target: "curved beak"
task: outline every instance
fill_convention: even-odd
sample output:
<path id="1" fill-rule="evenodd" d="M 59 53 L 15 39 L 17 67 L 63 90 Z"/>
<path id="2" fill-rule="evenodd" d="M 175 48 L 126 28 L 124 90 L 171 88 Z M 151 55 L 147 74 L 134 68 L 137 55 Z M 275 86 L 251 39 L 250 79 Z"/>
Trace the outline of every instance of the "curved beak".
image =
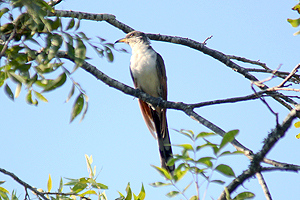
<path id="1" fill-rule="evenodd" d="M 122 43 L 120 42 L 127 43 L 127 38 L 123 38 L 118 40 L 114 43 L 116 44 L 117 43 Z"/>

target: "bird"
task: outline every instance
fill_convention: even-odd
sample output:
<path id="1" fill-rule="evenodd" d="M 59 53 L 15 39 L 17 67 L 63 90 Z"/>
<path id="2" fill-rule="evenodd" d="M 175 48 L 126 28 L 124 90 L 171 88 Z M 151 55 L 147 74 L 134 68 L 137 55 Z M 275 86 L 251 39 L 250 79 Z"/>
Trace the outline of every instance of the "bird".
<path id="1" fill-rule="evenodd" d="M 126 43 L 132 48 L 132 55 L 130 61 L 130 72 L 135 88 L 140 90 L 154 97 L 162 98 L 163 100 L 167 100 L 167 80 L 166 71 L 163 58 L 151 47 L 149 38 L 142 31 L 132 31 L 126 35 L 126 37 L 118 40 L 114 43 Z M 167 170 L 168 172 L 173 173 L 175 169 L 175 165 L 168 166 L 167 163 L 173 156 L 166 115 L 166 108 L 154 107 L 140 99 L 138 99 L 140 109 L 145 122 L 150 132 L 158 142 L 161 165 L 161 167 Z"/>

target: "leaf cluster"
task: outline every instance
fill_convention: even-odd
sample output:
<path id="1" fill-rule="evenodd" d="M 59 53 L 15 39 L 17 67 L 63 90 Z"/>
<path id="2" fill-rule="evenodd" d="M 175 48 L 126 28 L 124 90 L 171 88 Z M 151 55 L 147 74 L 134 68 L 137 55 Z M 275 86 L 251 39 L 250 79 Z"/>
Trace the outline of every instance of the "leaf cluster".
<path id="1" fill-rule="evenodd" d="M 174 197 L 180 194 L 184 196 L 187 199 L 193 200 L 196 199 L 200 199 L 199 189 L 206 181 L 207 185 L 207 189 L 210 183 L 225 184 L 225 180 L 213 179 L 213 173 L 216 171 L 225 176 L 231 178 L 236 178 L 235 174 L 233 170 L 229 165 L 223 164 L 217 164 L 218 159 L 224 156 L 233 155 L 238 154 L 243 152 L 236 151 L 232 152 L 223 150 L 226 145 L 234 140 L 235 136 L 238 134 L 239 130 L 233 130 L 226 133 L 223 137 L 220 143 L 214 143 L 210 141 L 207 137 L 216 135 L 215 133 L 207 132 L 203 132 L 196 134 L 190 130 L 181 130 L 176 132 L 178 132 L 187 137 L 191 142 L 186 144 L 172 145 L 182 149 L 181 153 L 173 155 L 173 158 L 168 161 L 167 165 L 172 165 L 176 163 L 178 165 L 172 174 L 165 169 L 156 166 L 152 166 L 168 181 L 166 182 L 157 182 L 150 184 L 155 187 L 160 187 L 165 186 L 172 185 L 177 189 L 165 194 L 169 197 Z M 181 190 L 176 185 L 180 180 L 184 178 L 187 174 L 191 174 L 193 178 L 193 181 Z M 195 184 L 198 190 L 196 194 L 189 198 L 185 196 L 185 193 L 192 184 Z M 208 156 L 206 153 L 204 157 L 199 157 L 200 153 L 204 148 L 209 148 L 212 150 L 213 156 Z M 246 199 L 254 196 L 254 194 L 250 192 L 245 192 L 237 195 L 234 199 L 240 199 L 241 196 L 245 195 L 243 199 Z"/>
<path id="2" fill-rule="evenodd" d="M 83 33 L 78 31 L 80 27 L 80 19 L 75 20 L 74 18 L 70 19 L 67 23 L 62 23 L 61 17 L 47 17 L 47 13 L 55 11 L 53 7 L 49 6 L 47 2 L 42 0 L 30 1 L 32 0 L 10 0 L 2 5 L 8 4 L 0 10 L 0 20 L 9 21 L 0 27 L 0 33 L 1 37 L 0 44 L 0 58 L 3 64 L 0 68 L 0 87 L 4 86 L 4 91 L 8 98 L 14 101 L 19 95 L 22 89 L 27 90 L 26 99 L 27 104 L 38 106 L 39 101 L 48 102 L 45 93 L 56 90 L 64 85 L 70 79 L 72 86 L 66 101 L 67 103 L 74 94 L 78 93 L 73 106 L 71 114 L 71 122 L 80 114 L 82 114 L 81 121 L 87 112 L 88 104 L 88 98 L 85 92 L 77 82 L 71 78 L 72 74 L 88 59 L 87 55 L 87 45 L 91 46 L 101 58 L 104 57 L 111 63 L 114 58 L 113 53 L 114 45 L 99 37 L 98 42 L 94 42 Z M 62 50 L 66 50 L 67 54 L 74 62 L 74 68 L 70 71 L 65 67 L 65 63 L 61 61 L 57 55 Z M 15 84 L 15 92 L 12 88 L 11 84 Z M 20 12 L 16 17 L 15 10 Z"/>
<path id="3" fill-rule="evenodd" d="M 292 26 L 293 27 L 298 27 L 300 24 L 300 18 L 294 19 L 292 19 L 288 18 L 287 20 Z M 297 4 L 291 9 L 298 12 L 299 15 L 300 13 L 300 3 Z M 298 32 L 294 33 L 294 35 L 299 35 L 300 33 L 300 31 L 296 31 Z"/>

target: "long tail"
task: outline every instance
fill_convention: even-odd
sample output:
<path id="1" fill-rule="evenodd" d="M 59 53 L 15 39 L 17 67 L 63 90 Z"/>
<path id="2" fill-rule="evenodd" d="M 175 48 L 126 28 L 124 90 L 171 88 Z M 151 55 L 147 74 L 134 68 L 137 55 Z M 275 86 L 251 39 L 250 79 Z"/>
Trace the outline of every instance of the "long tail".
<path id="1" fill-rule="evenodd" d="M 167 122 L 166 119 L 165 114 L 164 112 L 164 116 L 159 117 L 157 111 L 153 110 L 152 109 L 152 114 L 154 123 L 156 128 L 157 138 L 160 156 L 161 163 L 161 167 L 167 169 L 172 174 L 175 169 L 175 165 L 167 166 L 167 162 L 172 158 L 173 158 L 173 154 L 171 144 L 170 139 Z M 162 120 L 166 120 L 164 121 L 162 123 Z"/>

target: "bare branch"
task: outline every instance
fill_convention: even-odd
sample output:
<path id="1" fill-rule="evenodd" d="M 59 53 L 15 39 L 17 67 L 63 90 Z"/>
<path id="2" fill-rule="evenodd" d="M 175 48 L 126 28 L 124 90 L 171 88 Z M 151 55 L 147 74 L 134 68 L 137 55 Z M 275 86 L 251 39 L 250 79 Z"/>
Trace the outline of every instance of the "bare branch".
<path id="1" fill-rule="evenodd" d="M 236 97 L 224 99 L 209 101 L 203 102 L 192 104 L 189 105 L 193 108 L 205 107 L 204 106 L 220 104 L 227 103 L 234 103 L 242 101 L 254 100 L 259 98 L 265 94 L 263 93 L 268 93 L 268 90 L 262 90 L 264 91 L 257 92 L 254 94 L 244 96 L 240 97 Z"/>
<path id="2" fill-rule="evenodd" d="M 239 73 L 248 79 L 252 81 L 258 81 L 258 79 L 247 71 L 247 69 L 240 66 L 230 60 L 226 55 L 219 51 L 211 49 L 206 47 L 204 43 L 200 43 L 191 39 L 174 36 L 170 36 L 157 34 L 148 34 L 147 35 L 150 39 L 155 40 L 174 43 L 183 45 L 194 49 L 202 52 L 218 60 L 235 71 Z M 106 14 L 94 14 L 81 12 L 71 11 L 56 10 L 55 13 L 49 13 L 48 16 L 54 16 L 69 17 L 81 19 L 85 19 L 99 21 L 105 21 L 116 27 L 126 33 L 134 30 L 134 29 L 123 23 L 117 20 L 114 15 Z M 271 95 L 273 98 L 288 109 L 290 110 L 293 108 L 287 103 L 297 104 L 295 101 L 284 95 L 279 93 L 276 95 Z M 268 89 L 267 85 L 261 84 L 260 89 L 264 90 Z"/>
<path id="3" fill-rule="evenodd" d="M 295 109 L 292 110 L 284 120 L 282 124 L 277 125 L 275 129 L 271 132 L 265 140 L 262 149 L 254 156 L 252 165 L 254 165 L 262 161 L 263 159 L 266 155 L 280 139 L 284 136 L 286 132 L 290 127 L 294 119 L 297 118 L 297 114 L 299 114 L 300 112 L 300 105 L 297 105 Z"/>
<path id="4" fill-rule="evenodd" d="M 27 188 L 29 189 L 33 192 L 38 196 L 45 200 L 50 200 L 41 192 L 40 192 L 35 188 L 34 188 L 25 182 L 23 181 L 14 174 L 10 172 L 5 170 L 5 169 L 0 168 L 0 172 L 2 172 L 4 174 L 9 176 L 14 179 L 14 180 L 20 184 L 25 187 L 25 191 Z"/>
<path id="5" fill-rule="evenodd" d="M 265 104 L 271 113 L 275 115 L 276 119 L 276 124 L 278 124 L 279 123 L 278 118 L 278 113 L 274 112 L 272 108 L 270 106 L 266 101 L 264 98 L 264 97 L 261 96 L 259 97 L 261 101 Z M 254 87 L 253 88 L 253 84 L 252 82 L 251 87 L 255 94 L 257 93 Z"/>
<path id="6" fill-rule="evenodd" d="M 256 173 L 261 171 L 260 162 L 262 162 L 264 159 L 266 155 L 273 147 L 285 134 L 288 129 L 291 125 L 293 120 L 297 117 L 297 115 L 300 111 L 300 105 L 297 105 L 296 108 L 291 111 L 287 116 L 282 123 L 283 124 L 278 124 L 274 130 L 268 135 L 267 139 L 265 139 L 264 144 L 262 148 L 258 153 L 254 155 L 250 165 L 249 169 L 245 171 L 230 183 L 227 187 L 228 191 L 231 193 L 240 185 L 247 179 L 252 176 Z M 226 194 L 225 189 L 217 200 L 225 200 L 226 198 Z"/>
<path id="7" fill-rule="evenodd" d="M 274 70 L 263 69 L 247 68 L 248 72 L 255 72 L 270 73 L 276 75 L 277 77 L 285 79 L 290 73 L 291 72 L 285 72 Z M 288 80 L 294 83 L 299 84 L 300 82 L 300 75 L 294 74 L 290 80 Z"/>
<path id="8" fill-rule="evenodd" d="M 243 57 L 239 57 L 234 55 L 227 55 L 228 60 L 229 59 L 233 59 L 243 62 L 257 65 L 261 66 L 266 70 L 271 70 L 267 67 L 266 63 L 263 63 L 258 61 L 254 61 Z"/>
<path id="9" fill-rule="evenodd" d="M 267 200 L 272 200 L 272 198 L 270 192 L 266 183 L 261 173 L 259 171 L 258 173 L 257 171 L 256 176 L 258 179 L 259 183 L 262 187 L 264 193 Z"/>
<path id="10" fill-rule="evenodd" d="M 111 14 L 99 14 L 82 12 L 74 11 L 57 10 L 56 9 L 54 13 L 48 13 L 48 16 L 53 16 L 68 17 L 73 18 L 90 20 L 97 21 L 105 21 L 118 28 L 121 30 L 123 30 L 123 32 L 128 33 L 134 30 L 134 29 L 127 25 L 117 20 L 115 16 Z"/>
<path id="11" fill-rule="evenodd" d="M 285 171 L 294 172 L 298 173 L 300 170 L 300 166 L 288 166 L 286 167 L 263 167 L 259 170 L 262 172 L 266 172 L 279 171 Z"/>
<path id="12" fill-rule="evenodd" d="M 282 87 L 283 87 L 285 83 L 291 79 L 293 75 L 297 72 L 300 66 L 300 64 L 298 64 L 290 73 L 282 82 L 283 83 L 280 83 L 277 87 L 281 88 Z"/>

